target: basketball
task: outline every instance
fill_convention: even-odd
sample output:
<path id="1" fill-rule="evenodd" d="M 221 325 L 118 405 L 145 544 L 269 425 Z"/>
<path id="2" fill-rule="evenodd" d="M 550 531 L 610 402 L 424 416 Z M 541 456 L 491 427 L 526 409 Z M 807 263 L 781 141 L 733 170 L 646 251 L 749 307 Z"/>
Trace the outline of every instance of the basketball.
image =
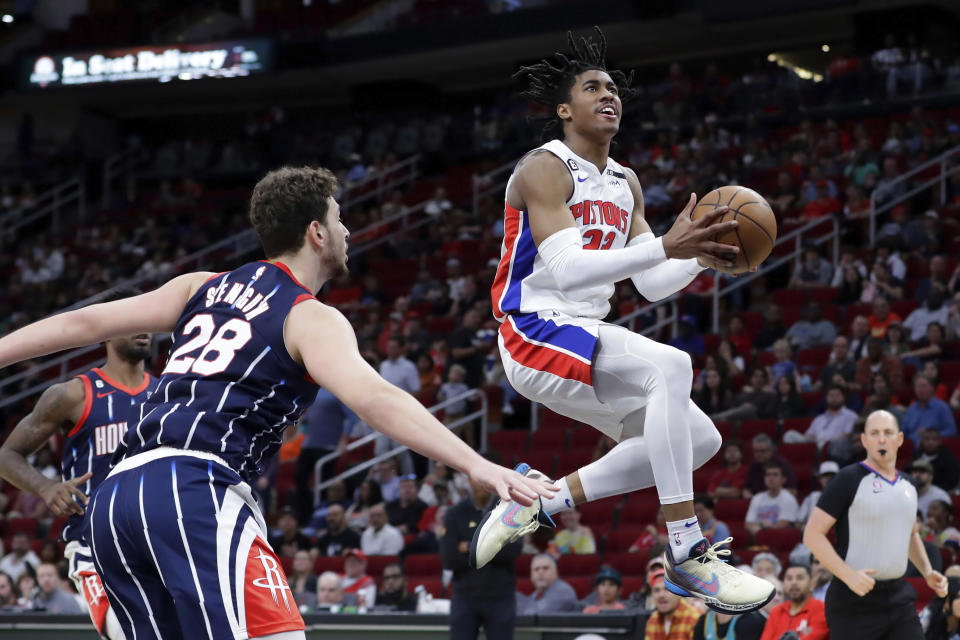
<path id="1" fill-rule="evenodd" d="M 693 220 L 721 206 L 728 206 L 730 210 L 716 222 L 738 220 L 738 229 L 716 237 L 715 241 L 740 247 L 736 268 L 722 270 L 728 273 L 737 274 L 745 272 L 758 265 L 769 256 L 776 240 L 777 226 L 774 214 L 770 206 L 762 196 L 752 189 L 736 185 L 727 185 L 711 191 L 699 200 L 692 213 Z"/>

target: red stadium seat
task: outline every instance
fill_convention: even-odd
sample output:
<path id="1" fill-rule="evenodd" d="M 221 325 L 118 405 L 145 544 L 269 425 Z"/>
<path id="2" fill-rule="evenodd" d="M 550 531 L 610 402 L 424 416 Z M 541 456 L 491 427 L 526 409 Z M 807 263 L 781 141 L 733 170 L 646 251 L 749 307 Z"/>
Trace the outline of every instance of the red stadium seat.
<path id="1" fill-rule="evenodd" d="M 581 515 L 581 522 L 597 531 L 602 531 L 611 529 L 613 525 L 617 510 L 623 501 L 619 495 L 614 497 L 607 498 L 594 502 L 585 503 L 579 506 L 578 509 Z"/>
<path id="2" fill-rule="evenodd" d="M 839 293 L 839 288 L 825 287 L 816 287 L 807 290 L 810 302 L 816 302 L 820 304 L 826 309 L 828 305 L 833 305 Z"/>
<path id="3" fill-rule="evenodd" d="M 816 405 L 825 397 L 823 392 L 812 391 L 810 392 L 802 392 L 801 395 L 805 407 L 808 412 L 813 410 Z"/>
<path id="4" fill-rule="evenodd" d="M 777 422 L 774 420 L 752 419 L 741 421 L 738 432 L 738 436 L 741 442 L 748 442 L 755 436 L 762 433 L 767 435 L 776 441 L 777 437 Z"/>
<path id="5" fill-rule="evenodd" d="M 286 575 L 288 576 L 292 573 L 293 558 L 289 556 L 279 556 L 278 558 L 283 569 Z"/>
<path id="6" fill-rule="evenodd" d="M 714 513 L 717 519 L 721 520 L 727 523 L 743 523 L 749 507 L 750 499 L 736 499 L 734 500 L 718 500 L 716 503 Z"/>
<path id="7" fill-rule="evenodd" d="M 811 417 L 801 417 L 799 418 L 788 418 L 783 421 L 782 426 L 782 430 L 784 433 L 790 430 L 794 430 L 804 434 L 814 419 Z"/>
<path id="8" fill-rule="evenodd" d="M 950 437 L 942 437 L 942 443 L 950 452 L 955 458 L 960 458 L 960 437 L 954 436 Z"/>
<path id="9" fill-rule="evenodd" d="M 597 444 L 602 436 L 600 433 L 591 427 L 581 426 L 577 426 L 570 430 L 570 440 L 568 446 L 568 450 L 587 450 L 592 454 L 595 449 Z"/>
<path id="10" fill-rule="evenodd" d="M 398 557 L 394 555 L 369 555 L 367 558 L 367 567 L 366 572 L 377 580 L 379 580 L 385 566 L 392 563 L 398 562 Z"/>
<path id="11" fill-rule="evenodd" d="M 923 610 L 936 595 L 923 578 L 917 577 L 908 577 L 907 580 L 914 588 L 918 595 L 915 605 L 917 611 L 919 612 Z"/>
<path id="12" fill-rule="evenodd" d="M 553 470 L 554 470 L 556 455 L 550 451 L 540 451 L 532 450 L 521 457 L 521 462 L 525 462 L 535 469 L 545 474 L 550 477 L 554 476 Z"/>
<path id="13" fill-rule="evenodd" d="M 20 532 L 26 533 L 31 538 L 35 538 L 37 534 L 37 519 L 33 518 L 12 518 L 7 521 L 7 528 L 6 535 L 9 537 Z"/>
<path id="14" fill-rule="evenodd" d="M 646 530 L 643 526 L 625 526 L 621 523 L 616 530 L 607 535 L 604 548 L 604 553 L 619 552 L 626 552 L 637 538 L 644 534 Z"/>
<path id="15" fill-rule="evenodd" d="M 642 591 L 644 587 L 644 578 L 636 577 L 624 577 L 622 581 L 623 582 L 621 590 L 621 598 L 624 599 L 628 598 L 634 592 Z"/>
<path id="16" fill-rule="evenodd" d="M 714 423 L 722 438 L 726 440 L 733 436 L 733 421 L 718 421 Z"/>
<path id="17" fill-rule="evenodd" d="M 517 582 L 517 591 L 525 595 L 529 595 L 533 593 L 534 587 L 532 582 L 529 577 L 522 577 L 518 575 Z M 524 575 L 529 576 L 529 572 Z"/>
<path id="18" fill-rule="evenodd" d="M 548 409 L 541 407 L 539 418 L 539 425 L 541 429 L 548 429 L 559 428 L 565 430 L 578 424 L 576 421 L 571 418 L 558 414 Z"/>
<path id="19" fill-rule="evenodd" d="M 599 556 L 596 554 L 563 554 L 558 560 L 558 565 L 559 575 L 567 579 L 567 576 L 585 576 L 592 579 L 596 574 L 600 565 Z"/>
<path id="20" fill-rule="evenodd" d="M 823 346 L 819 346 L 801 350 L 797 352 L 796 363 L 798 367 L 809 365 L 820 367 L 826 365 L 830 357 L 831 347 Z"/>
<path id="21" fill-rule="evenodd" d="M 778 449 L 778 453 L 788 461 L 795 470 L 801 468 L 812 468 L 816 463 L 818 451 L 816 443 L 810 442 L 808 443 L 782 444 Z"/>
<path id="22" fill-rule="evenodd" d="M 62 531 L 64 526 L 69 518 L 69 516 L 59 516 L 54 518 L 47 532 L 47 539 L 57 539 Z"/>
<path id="23" fill-rule="evenodd" d="M 440 576 L 442 572 L 442 564 L 439 554 L 419 554 L 407 556 L 404 562 L 404 571 L 409 576 L 414 576 L 433 577 Z"/>
<path id="24" fill-rule="evenodd" d="M 531 435 L 529 447 L 531 451 L 548 451 L 556 453 L 563 451 L 566 445 L 567 431 L 563 429 L 540 429 Z"/>
<path id="25" fill-rule="evenodd" d="M 644 576 L 648 559 L 646 554 L 625 552 L 605 553 L 603 560 L 603 564 L 614 568 L 621 572 L 622 576 Z"/>
<path id="26" fill-rule="evenodd" d="M 318 575 L 326 571 L 332 571 L 341 574 L 344 572 L 344 558 L 341 556 L 334 556 L 330 557 L 326 556 L 320 556 L 316 558 L 314 565 L 314 572 Z"/>
<path id="27" fill-rule="evenodd" d="M 593 590 L 593 577 L 565 577 L 561 571 L 560 576 L 573 587 L 579 599 L 585 598 Z"/>
<path id="28" fill-rule="evenodd" d="M 788 553 L 802 540 L 802 530 L 792 527 L 769 529 L 762 529 L 756 533 L 754 543 L 758 546 L 767 546 L 779 553 Z"/>
<path id="29" fill-rule="evenodd" d="M 516 575 L 521 578 L 530 576 L 530 567 L 534 556 L 529 554 L 523 554 L 518 556 L 515 562 Z"/>
<path id="30" fill-rule="evenodd" d="M 491 448 L 501 454 L 505 459 L 509 459 L 526 451 L 529 434 L 528 432 L 519 430 L 504 430 L 493 433 L 489 435 L 489 444 Z"/>
<path id="31" fill-rule="evenodd" d="M 557 475 L 565 475 L 574 471 L 588 464 L 592 461 L 592 450 L 584 449 L 566 451 L 558 456 L 557 471 Z"/>
<path id="32" fill-rule="evenodd" d="M 625 523 L 646 525 L 655 523 L 657 514 L 660 507 L 659 498 L 654 490 L 645 490 L 630 495 L 626 503 L 621 507 L 618 527 Z"/>

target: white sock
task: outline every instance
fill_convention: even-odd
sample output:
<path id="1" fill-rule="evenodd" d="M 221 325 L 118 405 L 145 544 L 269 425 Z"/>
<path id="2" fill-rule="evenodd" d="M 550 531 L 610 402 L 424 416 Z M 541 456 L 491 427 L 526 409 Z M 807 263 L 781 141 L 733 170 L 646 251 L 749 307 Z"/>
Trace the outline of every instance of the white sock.
<path id="1" fill-rule="evenodd" d="M 553 484 L 560 489 L 552 498 L 541 498 L 543 511 L 548 515 L 552 515 L 559 512 L 573 508 L 574 504 L 572 495 L 567 483 L 566 477 L 562 477 Z"/>
<path id="2" fill-rule="evenodd" d="M 693 516 L 680 521 L 667 522 L 667 528 L 669 541 L 674 560 L 681 562 L 687 559 L 690 550 L 693 545 L 703 538 L 697 518 Z"/>

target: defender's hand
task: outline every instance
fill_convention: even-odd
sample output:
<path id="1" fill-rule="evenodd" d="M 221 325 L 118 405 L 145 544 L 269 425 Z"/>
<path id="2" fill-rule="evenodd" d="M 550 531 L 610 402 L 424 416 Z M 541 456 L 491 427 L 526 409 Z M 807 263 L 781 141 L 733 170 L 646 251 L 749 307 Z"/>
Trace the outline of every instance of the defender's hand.
<path id="1" fill-rule="evenodd" d="M 497 494 L 502 500 L 514 500 L 524 506 L 528 506 L 541 497 L 551 498 L 559 489 L 546 482 L 526 477 L 517 472 L 484 460 L 484 463 L 470 471 L 470 477 L 493 493 Z"/>
<path id="2" fill-rule="evenodd" d="M 52 483 L 38 493 L 49 509 L 57 516 L 68 516 L 73 514 L 84 515 L 84 508 L 72 498 L 76 497 L 83 505 L 88 505 L 89 497 L 77 488 L 92 477 L 92 471 L 81 476 L 64 482 Z"/>

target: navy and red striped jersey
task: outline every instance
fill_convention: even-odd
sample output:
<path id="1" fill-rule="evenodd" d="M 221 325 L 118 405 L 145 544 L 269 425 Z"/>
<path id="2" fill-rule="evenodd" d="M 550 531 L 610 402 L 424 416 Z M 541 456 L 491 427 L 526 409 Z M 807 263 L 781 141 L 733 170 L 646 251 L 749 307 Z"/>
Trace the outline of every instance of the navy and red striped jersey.
<path id="1" fill-rule="evenodd" d="M 295 304 L 315 298 L 281 262 L 257 261 L 210 278 L 188 302 L 176 326 L 167 366 L 143 405 L 135 428 L 131 427 L 126 442 L 129 456 L 161 446 L 207 452 L 217 455 L 248 482 L 258 477 L 280 446 L 283 429 L 294 423 L 314 400 L 317 388 L 302 366 L 293 360 L 284 345 L 283 330 L 286 317 Z M 115 462 L 124 455 L 118 450 Z"/>
<path id="2" fill-rule="evenodd" d="M 132 418 L 139 415 L 139 406 L 146 398 L 153 379 L 145 373 L 141 384 L 133 389 L 111 379 L 98 367 L 78 376 L 84 386 L 84 407 L 82 415 L 66 436 L 61 464 L 61 475 L 64 481 L 93 472 L 92 478 L 78 488 L 89 496 L 104 479 L 110 470 L 112 456 L 122 442 Z M 67 521 L 60 536 L 66 541 L 79 540 L 82 536 L 82 516 L 73 515 Z"/>

